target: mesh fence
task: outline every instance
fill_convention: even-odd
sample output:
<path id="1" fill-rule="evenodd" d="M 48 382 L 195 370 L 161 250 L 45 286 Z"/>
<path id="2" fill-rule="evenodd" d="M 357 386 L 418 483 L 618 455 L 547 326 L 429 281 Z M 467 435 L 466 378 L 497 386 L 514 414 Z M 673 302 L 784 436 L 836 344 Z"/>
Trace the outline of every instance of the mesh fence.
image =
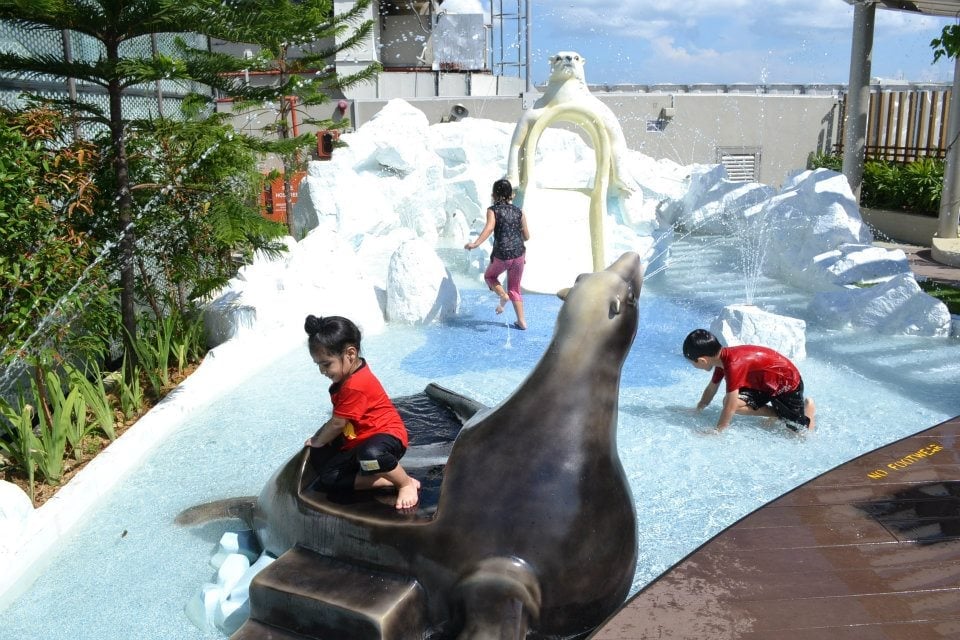
<path id="1" fill-rule="evenodd" d="M 47 29 L 30 29 L 8 22 L 0 22 L 0 51 L 28 55 L 41 55 L 65 58 L 69 55 L 75 61 L 93 62 L 104 56 L 106 52 L 102 44 L 90 36 L 76 32 Z M 129 119 L 145 118 L 159 116 L 176 117 L 184 95 L 191 92 L 204 92 L 203 85 L 164 80 L 131 89 L 123 99 L 124 116 Z M 24 92 L 44 98 L 62 100 L 70 97 L 70 83 L 62 77 L 33 75 L 28 78 L 0 77 L 0 106 L 13 109 L 24 106 Z M 191 33 L 167 34 L 134 38 L 121 44 L 120 55 L 131 58 L 149 58 L 156 54 L 175 55 L 177 38 L 184 40 L 190 47 L 207 48 L 207 37 Z M 96 84 L 76 80 L 73 85 L 79 101 L 106 110 L 107 100 L 103 89 Z"/>
<path id="2" fill-rule="evenodd" d="M 78 61 L 93 62 L 107 55 L 104 46 L 97 40 L 84 34 L 50 29 L 28 29 L 12 23 L 0 21 L 0 51 L 27 56 L 47 56 Z M 77 80 L 72 83 L 62 77 L 33 74 L 15 77 L 0 73 L 0 108 L 19 109 L 26 105 L 25 93 L 49 100 L 68 100 L 71 96 L 71 86 L 78 101 L 96 108 L 105 114 L 109 111 L 108 97 L 103 87 L 96 84 Z M 180 104 L 187 93 L 204 91 L 204 85 L 167 80 L 132 88 L 125 93 L 122 99 L 123 118 L 129 120 L 162 116 L 176 118 L 180 111 Z M 176 55 L 175 39 L 180 38 L 192 47 L 207 48 L 207 39 L 199 34 L 181 33 L 139 37 L 125 42 L 120 47 L 121 56 L 131 58 L 149 58 L 157 54 Z M 138 276 L 153 283 L 159 288 L 169 291 L 173 288 L 160 264 L 148 258 L 138 265 Z M 81 125 L 77 132 L 82 137 L 91 139 L 104 132 L 104 126 L 88 122 Z M 156 250 L 148 238 L 142 238 L 137 234 L 137 251 L 139 255 L 149 255 Z M 119 350 L 119 340 L 113 345 Z M 132 230 L 137 233 L 136 223 Z"/>

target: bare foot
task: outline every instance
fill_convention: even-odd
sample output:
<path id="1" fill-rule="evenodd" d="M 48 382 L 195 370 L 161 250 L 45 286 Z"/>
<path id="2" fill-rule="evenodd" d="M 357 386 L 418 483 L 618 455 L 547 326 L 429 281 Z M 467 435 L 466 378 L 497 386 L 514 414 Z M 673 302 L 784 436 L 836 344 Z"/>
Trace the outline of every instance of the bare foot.
<path id="1" fill-rule="evenodd" d="M 398 488 L 398 493 L 397 500 L 395 505 L 397 509 L 407 509 L 416 506 L 419 500 L 418 492 L 421 485 L 419 481 L 411 477 L 410 482 Z"/>
<path id="2" fill-rule="evenodd" d="M 504 295 L 500 297 L 499 305 L 495 309 L 496 314 L 502 314 L 505 308 L 505 306 L 509 301 L 509 296 Z"/>
<path id="3" fill-rule="evenodd" d="M 815 404 L 812 398 L 806 398 L 804 402 L 804 412 L 805 416 L 809 419 L 808 430 L 813 431 L 815 427 L 815 417 L 816 409 Z"/>

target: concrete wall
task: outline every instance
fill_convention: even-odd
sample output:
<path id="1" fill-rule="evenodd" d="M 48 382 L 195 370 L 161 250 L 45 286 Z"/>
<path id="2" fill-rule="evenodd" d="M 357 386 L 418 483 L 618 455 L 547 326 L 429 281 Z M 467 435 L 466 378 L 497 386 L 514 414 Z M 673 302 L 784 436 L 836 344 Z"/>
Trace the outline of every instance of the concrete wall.
<path id="1" fill-rule="evenodd" d="M 839 98 L 833 93 L 817 95 L 734 93 L 600 92 L 594 94 L 617 114 L 629 148 L 657 159 L 668 159 L 683 165 L 697 163 L 714 164 L 719 162 L 718 150 L 723 149 L 759 152 L 760 161 L 757 180 L 777 187 L 792 173 L 804 169 L 810 154 L 830 151 L 838 141 Z M 455 98 L 406 99 L 424 113 L 432 124 L 447 118 L 454 103 L 468 108 L 470 116 L 515 123 L 523 111 L 522 97 L 459 97 Z M 360 126 L 380 110 L 387 101 L 382 100 L 356 100 L 352 103 L 350 117 L 355 126 Z"/>
<path id="2" fill-rule="evenodd" d="M 907 243 L 913 245 L 929 247 L 932 239 L 937 232 L 939 220 L 937 217 L 925 216 L 897 211 L 874 209 L 861 207 L 861 217 L 872 229 L 877 240 L 881 240 Z"/>
<path id="3" fill-rule="evenodd" d="M 645 92 L 607 91 L 594 94 L 617 114 L 629 148 L 657 159 L 668 159 L 681 164 L 718 164 L 720 150 L 759 154 L 757 181 L 776 187 L 792 174 L 805 168 L 810 154 L 830 152 L 838 141 L 840 102 L 837 93 L 808 94 L 737 92 Z M 472 116 L 514 124 L 536 96 L 523 97 L 518 91 L 511 96 L 408 97 L 404 99 L 425 113 L 430 124 L 448 120 L 453 105 L 463 105 Z M 354 98 L 343 115 L 336 109 L 336 101 L 310 110 L 310 117 L 338 121 L 345 116 L 355 128 L 370 120 L 389 101 L 384 98 Z M 233 124 L 246 133 L 252 133 L 275 116 L 272 111 L 243 115 Z M 403 74 L 381 74 L 381 82 L 398 82 L 397 90 L 409 96 L 419 93 L 416 87 L 407 87 L 415 78 Z M 459 83 L 467 80 L 467 74 L 447 74 L 449 82 Z M 487 80 L 511 82 L 520 80 L 484 76 Z M 218 110 L 229 110 L 230 104 L 220 104 Z M 300 125 L 301 132 L 311 131 L 310 127 Z"/>

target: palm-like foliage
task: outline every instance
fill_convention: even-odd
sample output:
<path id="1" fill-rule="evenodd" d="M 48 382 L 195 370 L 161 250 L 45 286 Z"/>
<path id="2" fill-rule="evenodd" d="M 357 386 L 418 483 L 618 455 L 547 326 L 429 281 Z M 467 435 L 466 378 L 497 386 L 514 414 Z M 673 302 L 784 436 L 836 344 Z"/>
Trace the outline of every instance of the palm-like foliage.
<path id="1" fill-rule="evenodd" d="M 135 293 L 135 233 L 125 140 L 126 119 L 121 98 L 126 89 L 160 80 L 190 80 L 189 73 L 184 62 L 160 55 L 133 57 L 120 54 L 125 44 L 155 33 L 180 32 L 191 30 L 174 3 L 167 0 L 0 0 L 0 19 L 26 30 L 48 32 L 58 37 L 66 30 L 82 34 L 96 41 L 99 53 L 96 59 L 70 60 L 64 56 L 36 53 L 23 54 L 10 52 L 0 53 L 0 73 L 30 80 L 54 77 L 82 80 L 102 87 L 107 95 L 108 108 L 105 112 L 90 102 L 72 105 L 91 119 L 109 127 L 116 183 L 116 231 L 118 235 L 122 322 L 129 337 L 136 336 Z"/>
<path id="2" fill-rule="evenodd" d="M 370 80 L 380 71 L 380 65 L 372 64 L 351 75 L 339 76 L 331 63 L 338 52 L 359 47 L 370 35 L 374 22 L 362 18 L 372 0 L 358 0 L 349 11 L 335 15 L 332 0 L 193 0 L 182 9 L 197 31 L 226 41 L 251 44 L 258 50 L 251 60 L 197 49 L 183 49 L 191 72 L 234 100 L 234 113 L 270 108 L 277 114 L 272 123 L 263 129 L 272 136 L 261 143 L 261 151 L 278 155 L 284 166 L 284 183 L 287 211 L 291 211 L 290 178 L 300 166 L 301 151 L 317 143 L 312 134 L 295 135 L 291 125 L 294 109 L 301 122 L 325 129 L 347 124 L 309 117 L 306 108 L 329 102 L 331 95 L 356 84 Z M 269 78 L 268 82 L 247 83 L 243 79 L 251 74 L 258 78 Z M 293 234 L 292 221 L 288 215 L 288 226 Z"/>

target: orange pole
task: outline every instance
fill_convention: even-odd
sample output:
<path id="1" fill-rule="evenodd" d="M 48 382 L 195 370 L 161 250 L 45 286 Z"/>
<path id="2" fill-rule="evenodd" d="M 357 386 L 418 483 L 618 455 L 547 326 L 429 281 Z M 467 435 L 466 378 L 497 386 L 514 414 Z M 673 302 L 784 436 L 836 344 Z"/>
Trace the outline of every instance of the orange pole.
<path id="1" fill-rule="evenodd" d="M 294 137 L 299 136 L 299 131 L 297 119 L 296 114 L 296 96 L 287 96 L 286 99 L 290 105 L 292 132 Z"/>

